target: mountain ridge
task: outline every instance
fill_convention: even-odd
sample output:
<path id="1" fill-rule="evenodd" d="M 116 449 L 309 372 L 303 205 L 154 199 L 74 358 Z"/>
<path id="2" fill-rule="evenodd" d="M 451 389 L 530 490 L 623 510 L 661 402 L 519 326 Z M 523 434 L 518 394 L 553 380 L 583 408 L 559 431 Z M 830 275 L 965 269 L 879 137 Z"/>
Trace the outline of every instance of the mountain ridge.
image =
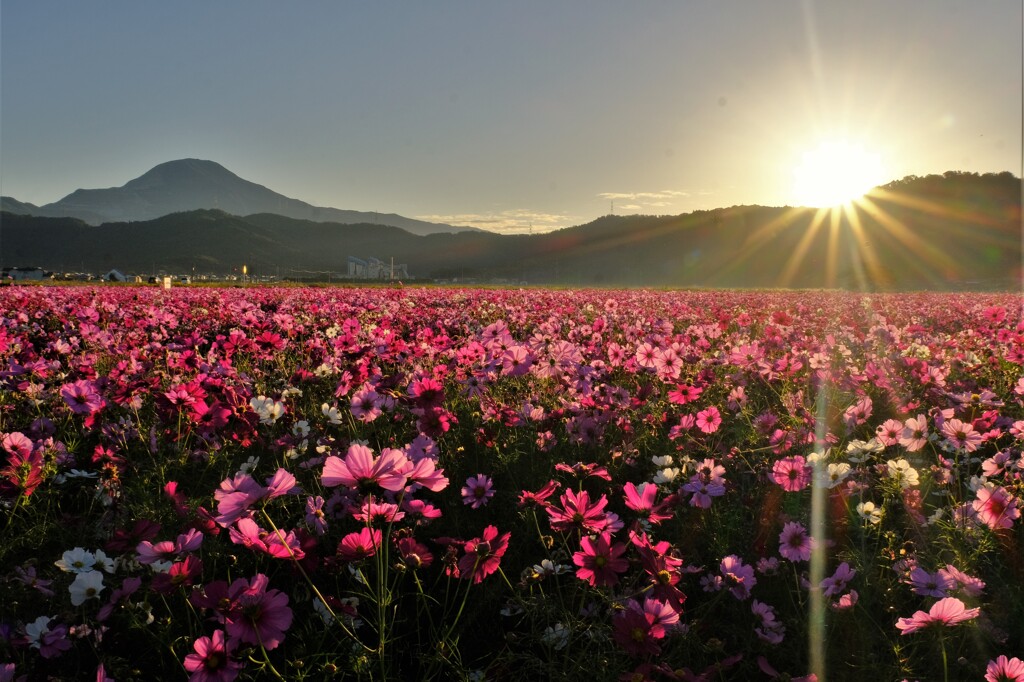
<path id="1" fill-rule="evenodd" d="M 901 290 L 1018 289 L 1021 279 L 1021 181 L 1010 173 L 977 175 L 953 172 L 942 175 L 910 176 L 877 189 L 861 202 L 856 222 L 845 214 L 807 208 L 738 206 L 671 216 L 605 216 L 586 224 L 538 235 L 500 235 L 483 231 L 414 235 L 402 229 L 365 223 L 345 224 L 315 222 L 263 213 L 241 217 L 210 209 L 168 215 L 151 221 L 90 226 L 78 220 L 48 219 L 4 213 L 0 217 L 0 266 L 37 265 L 51 270 L 84 267 L 98 273 L 115 267 L 125 273 L 186 272 L 232 273 L 247 264 L 250 273 L 290 278 L 316 276 L 327 280 L 346 275 L 348 258 L 375 258 L 407 265 L 409 274 L 418 279 L 495 281 L 578 286 L 652 286 L 842 288 L 861 290 Z"/>
<path id="2" fill-rule="evenodd" d="M 77 217 L 92 225 L 114 222 L 147 221 L 178 212 L 201 209 L 219 209 L 231 214 L 243 216 L 258 213 L 273 213 L 287 217 L 318 222 L 359 223 L 380 223 L 402 228 L 414 234 L 473 231 L 478 229 L 423 221 L 390 213 L 385 214 L 315 206 L 283 195 L 264 186 L 242 178 L 215 161 L 187 158 L 162 163 L 119 187 L 100 189 L 78 189 L 55 202 L 38 207 L 11 197 L 2 197 L 1 210 L 45 217 Z"/>

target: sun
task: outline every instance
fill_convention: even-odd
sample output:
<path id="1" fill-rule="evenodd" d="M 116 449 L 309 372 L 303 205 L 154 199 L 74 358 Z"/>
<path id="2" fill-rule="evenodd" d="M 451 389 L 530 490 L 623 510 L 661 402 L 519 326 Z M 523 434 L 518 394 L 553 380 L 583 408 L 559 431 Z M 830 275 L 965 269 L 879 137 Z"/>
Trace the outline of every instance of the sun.
<path id="1" fill-rule="evenodd" d="M 887 181 L 880 156 L 865 149 L 860 143 L 841 139 L 822 140 L 817 146 L 803 154 L 799 163 L 793 170 L 793 197 L 798 205 L 819 208 L 825 208 L 845 205 L 858 199 L 874 187 Z"/>

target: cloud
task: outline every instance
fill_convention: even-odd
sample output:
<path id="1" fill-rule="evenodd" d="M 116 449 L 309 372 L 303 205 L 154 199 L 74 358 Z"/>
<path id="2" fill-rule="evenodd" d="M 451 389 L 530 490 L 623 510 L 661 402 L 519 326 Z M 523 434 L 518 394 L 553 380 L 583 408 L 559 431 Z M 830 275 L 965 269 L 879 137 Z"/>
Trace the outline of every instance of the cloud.
<path id="1" fill-rule="evenodd" d="M 527 209 L 513 209 L 492 213 L 471 213 L 416 215 L 417 219 L 432 222 L 438 222 L 458 226 L 471 226 L 502 234 L 526 234 L 531 233 L 540 234 L 576 224 L 581 220 L 578 216 L 560 213 L 549 213 Z"/>
<path id="2" fill-rule="evenodd" d="M 689 192 L 674 190 L 665 190 L 658 192 L 640 192 L 618 193 L 610 192 L 600 193 L 596 196 L 610 200 L 627 199 L 635 201 L 642 200 L 657 200 L 672 199 L 690 196 Z"/>

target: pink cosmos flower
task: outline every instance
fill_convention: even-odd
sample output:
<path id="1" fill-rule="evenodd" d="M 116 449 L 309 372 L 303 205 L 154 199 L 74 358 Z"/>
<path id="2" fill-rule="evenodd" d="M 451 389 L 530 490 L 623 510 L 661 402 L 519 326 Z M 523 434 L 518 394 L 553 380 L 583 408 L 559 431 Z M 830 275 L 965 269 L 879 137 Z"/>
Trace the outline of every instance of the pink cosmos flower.
<path id="1" fill-rule="evenodd" d="M 780 547 L 779 551 L 780 555 L 793 562 L 810 560 L 812 548 L 812 542 L 804 526 L 797 522 L 787 522 L 779 536 Z"/>
<path id="2" fill-rule="evenodd" d="M 535 492 L 529 491 L 521 491 L 517 504 L 520 507 L 530 506 L 535 505 L 541 507 L 547 507 L 551 505 L 546 501 L 557 491 L 561 484 L 553 480 L 551 480 L 539 490 Z"/>
<path id="3" fill-rule="evenodd" d="M 493 483 L 491 479 L 482 473 L 475 476 L 471 476 L 467 478 L 465 484 L 461 490 L 463 504 L 469 506 L 473 509 L 478 509 L 486 505 L 494 494 Z"/>
<path id="4" fill-rule="evenodd" d="M 398 551 L 404 565 L 411 569 L 425 568 L 430 566 L 435 558 L 426 546 L 420 543 L 413 538 L 406 536 L 395 541 L 395 546 Z"/>
<path id="5" fill-rule="evenodd" d="M 464 547 L 465 555 L 458 561 L 458 568 L 462 578 L 472 578 L 474 584 L 479 583 L 486 577 L 499 569 L 501 558 L 507 550 L 511 533 L 507 532 L 499 536 L 499 532 L 495 526 L 487 526 L 484 530 L 481 537 L 467 541 Z"/>
<path id="6" fill-rule="evenodd" d="M 360 444 L 355 443 L 349 446 L 344 460 L 333 455 L 326 458 L 321 479 L 325 487 L 343 485 L 364 491 L 374 485 L 395 492 L 402 490 L 406 484 L 406 471 L 410 468 L 408 459 L 402 451 L 388 448 L 381 451 L 379 458 L 374 458 L 372 450 Z"/>
<path id="7" fill-rule="evenodd" d="M 258 574 L 250 580 L 240 578 L 234 581 L 228 590 L 228 597 L 232 604 L 227 614 L 225 626 L 228 634 L 233 641 L 261 645 L 268 650 L 276 648 L 285 637 L 285 631 L 291 626 L 293 615 L 288 605 L 288 596 L 275 589 L 267 589 L 270 580 L 263 574 Z"/>
<path id="8" fill-rule="evenodd" d="M 918 610 L 911 618 L 899 618 L 895 625 L 903 635 L 911 634 L 933 624 L 937 625 L 952 626 L 977 617 L 980 612 L 980 608 L 967 609 L 961 600 L 951 597 L 946 597 L 936 602 L 927 613 Z"/>
<path id="9" fill-rule="evenodd" d="M 438 492 L 446 488 L 449 483 L 449 479 L 445 477 L 442 469 L 438 469 L 433 459 L 427 457 L 423 457 L 415 462 L 410 470 L 406 471 L 407 485 L 417 484 L 433 492 Z"/>
<path id="10" fill-rule="evenodd" d="M 973 425 L 954 418 L 944 421 L 941 428 L 942 433 L 953 447 L 969 452 L 975 452 L 983 439 L 982 435 L 975 430 Z"/>
<path id="11" fill-rule="evenodd" d="M 898 440 L 899 444 L 910 452 L 919 451 L 928 443 L 928 429 L 926 416 L 922 414 L 915 417 L 905 420 L 903 430 Z"/>
<path id="12" fill-rule="evenodd" d="M 645 483 L 639 490 L 632 482 L 628 482 L 623 486 L 624 496 L 624 501 L 627 507 L 637 512 L 639 516 L 655 524 L 672 518 L 672 513 L 665 513 L 666 504 L 654 505 L 657 493 L 657 486 L 651 483 Z"/>
<path id="13" fill-rule="evenodd" d="M 723 485 L 712 482 L 704 482 L 698 475 L 694 475 L 689 482 L 685 484 L 680 488 L 679 492 L 681 496 L 685 493 L 692 493 L 689 503 L 692 507 L 707 509 L 712 506 L 712 498 L 724 495 L 726 490 Z"/>
<path id="14" fill-rule="evenodd" d="M 307 497 L 305 516 L 306 523 L 313 528 L 317 535 L 322 535 L 326 532 L 327 526 L 327 522 L 326 515 L 323 508 L 325 502 L 322 496 Z"/>
<path id="15" fill-rule="evenodd" d="M 362 388 L 354 394 L 351 400 L 350 410 L 353 416 L 361 422 L 368 423 L 373 421 L 382 414 L 382 409 L 383 401 L 380 395 L 369 386 Z"/>
<path id="16" fill-rule="evenodd" d="M 667 626 L 678 623 L 679 615 L 663 602 L 652 599 L 646 599 L 643 605 L 634 600 L 630 600 L 625 609 L 617 612 L 613 617 L 613 638 L 630 656 L 657 655 L 661 650 L 657 640 L 665 638 Z"/>
<path id="17" fill-rule="evenodd" d="M 81 379 L 72 383 L 64 384 L 60 390 L 61 396 L 75 414 L 93 415 L 105 406 L 105 402 L 91 381 Z"/>
<path id="18" fill-rule="evenodd" d="M 847 562 L 842 562 L 837 568 L 833 575 L 827 578 L 823 579 L 820 586 L 825 596 L 833 597 L 839 595 L 845 591 L 849 582 L 856 576 L 856 570 L 852 569 Z"/>
<path id="19" fill-rule="evenodd" d="M 898 444 L 904 431 L 904 425 L 894 419 L 889 419 L 876 428 L 876 438 L 886 447 Z"/>
<path id="20" fill-rule="evenodd" d="M 985 682 L 1024 682 L 1024 661 L 1015 657 L 1009 659 L 1004 655 L 1000 655 L 997 659 L 989 661 L 986 669 Z"/>
<path id="21" fill-rule="evenodd" d="M 811 468 L 806 465 L 806 459 L 802 456 L 791 456 L 776 461 L 773 466 L 771 476 L 773 481 L 789 492 L 799 491 L 807 487 L 811 480 Z"/>
<path id="22" fill-rule="evenodd" d="M 709 434 L 716 432 L 721 424 L 722 420 L 719 410 L 716 407 L 712 406 L 699 412 L 696 417 L 696 426 L 703 432 Z"/>
<path id="23" fill-rule="evenodd" d="M 753 568 L 743 563 L 742 559 L 735 555 L 728 555 L 720 562 L 720 571 L 724 586 L 730 589 L 734 597 L 740 600 L 746 600 L 750 595 L 750 590 L 757 582 Z"/>
<path id="24" fill-rule="evenodd" d="M 972 507 L 980 521 L 994 530 L 1011 528 L 1015 519 L 1019 518 L 1021 514 L 1017 506 L 1017 499 L 1003 487 L 989 488 L 982 486 L 976 491 L 976 500 L 972 502 Z"/>
<path id="25" fill-rule="evenodd" d="M 952 565 L 947 564 L 945 569 L 939 569 L 939 573 L 955 581 L 966 596 L 976 598 L 981 596 L 986 585 L 986 583 L 978 578 L 969 575 L 961 571 Z"/>
<path id="26" fill-rule="evenodd" d="M 754 599 L 751 606 L 752 613 L 760 619 L 760 626 L 755 628 L 755 633 L 760 639 L 773 645 L 777 645 L 783 641 L 785 634 L 785 628 L 783 624 L 777 620 L 776 614 L 773 608 L 769 605 Z"/>
<path id="27" fill-rule="evenodd" d="M 337 552 L 338 557 L 345 561 L 356 561 L 374 556 L 382 540 L 382 532 L 378 529 L 363 528 L 359 531 L 350 533 L 343 538 L 338 545 Z"/>
<path id="28" fill-rule="evenodd" d="M 578 578 L 588 581 L 592 586 L 614 586 L 618 581 L 618 574 L 625 572 L 628 567 L 628 561 L 622 557 L 626 550 L 626 546 L 622 543 L 611 544 L 611 535 L 606 532 L 594 537 L 586 536 L 581 539 L 581 551 L 576 552 L 573 556 L 573 563 L 579 567 L 576 572 Z"/>
<path id="29" fill-rule="evenodd" d="M 191 673 L 190 682 L 230 682 L 236 678 L 243 665 L 230 657 L 235 646 L 227 646 L 226 636 L 224 630 L 216 630 L 211 637 L 201 637 L 195 641 L 193 647 L 194 651 L 186 656 L 183 664 L 187 672 Z"/>

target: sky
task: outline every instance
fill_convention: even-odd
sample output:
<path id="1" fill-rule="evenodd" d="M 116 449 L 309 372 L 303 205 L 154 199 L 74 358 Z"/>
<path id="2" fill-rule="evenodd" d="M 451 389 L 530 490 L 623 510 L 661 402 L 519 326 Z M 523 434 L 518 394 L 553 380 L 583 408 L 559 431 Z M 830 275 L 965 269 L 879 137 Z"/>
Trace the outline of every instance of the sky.
<path id="1" fill-rule="evenodd" d="M 0 193 L 42 206 L 78 189 L 120 186 L 160 163 L 181 158 L 212 159 L 243 178 L 314 205 L 385 213 L 506 232 L 540 232 L 580 224 L 606 214 L 672 214 L 744 204 L 797 205 L 793 176 L 805 157 L 828 141 L 867 150 L 881 165 L 884 181 L 951 170 L 1021 174 L 1022 94 L 1022 0 L 720 0 L 615 2 L 603 0 L 368 2 L 329 0 L 289 3 L 254 0 L 143 2 L 136 0 L 0 0 Z"/>

